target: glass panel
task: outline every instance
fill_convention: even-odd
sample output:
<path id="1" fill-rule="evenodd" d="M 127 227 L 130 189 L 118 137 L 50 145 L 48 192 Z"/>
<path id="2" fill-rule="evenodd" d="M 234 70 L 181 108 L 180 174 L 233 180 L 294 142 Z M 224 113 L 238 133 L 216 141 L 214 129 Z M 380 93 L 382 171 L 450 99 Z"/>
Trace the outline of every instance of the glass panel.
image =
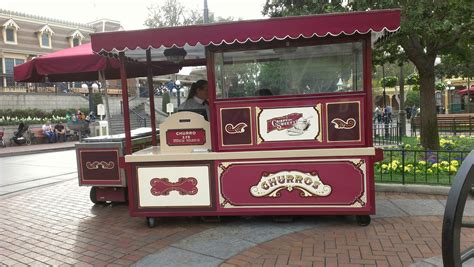
<path id="1" fill-rule="evenodd" d="M 14 31 L 15 30 L 11 28 L 7 28 L 6 31 L 6 41 L 11 42 L 15 42 Z"/>
<path id="2" fill-rule="evenodd" d="M 363 75 L 362 41 L 354 43 L 347 43 L 311 46 L 275 48 L 274 49 L 221 52 L 215 54 L 215 66 L 217 98 L 248 97 L 266 95 L 295 95 L 319 93 L 341 92 L 362 91 Z"/>
<path id="3" fill-rule="evenodd" d="M 75 47 L 79 45 L 80 45 L 80 40 L 77 38 L 73 38 L 73 47 Z"/>
<path id="4" fill-rule="evenodd" d="M 43 33 L 42 36 L 42 46 L 45 47 L 50 47 L 49 34 L 45 33 Z"/>
<path id="5" fill-rule="evenodd" d="M 25 61 L 24 59 L 15 59 L 15 65 L 23 64 Z"/>

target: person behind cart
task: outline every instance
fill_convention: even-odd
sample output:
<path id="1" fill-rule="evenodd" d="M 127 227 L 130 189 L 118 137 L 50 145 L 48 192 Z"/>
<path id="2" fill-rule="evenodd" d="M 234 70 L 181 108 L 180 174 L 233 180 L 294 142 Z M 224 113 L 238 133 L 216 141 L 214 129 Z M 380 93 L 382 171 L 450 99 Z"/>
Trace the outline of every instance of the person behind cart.
<path id="1" fill-rule="evenodd" d="M 57 123 L 54 127 L 54 131 L 56 135 L 58 143 L 59 142 L 65 142 L 66 140 L 66 133 L 65 128 L 61 123 Z"/>
<path id="2" fill-rule="evenodd" d="M 205 109 L 208 119 L 209 117 L 209 109 L 208 100 L 209 96 L 208 91 L 208 82 L 205 80 L 198 80 L 192 84 L 187 97 L 186 101 L 181 104 L 178 108 L 178 110 L 200 110 Z"/>
<path id="3" fill-rule="evenodd" d="M 56 135 L 54 130 L 52 126 L 50 121 L 47 121 L 42 127 L 43 134 L 48 138 L 48 143 L 52 143 L 56 142 Z"/>

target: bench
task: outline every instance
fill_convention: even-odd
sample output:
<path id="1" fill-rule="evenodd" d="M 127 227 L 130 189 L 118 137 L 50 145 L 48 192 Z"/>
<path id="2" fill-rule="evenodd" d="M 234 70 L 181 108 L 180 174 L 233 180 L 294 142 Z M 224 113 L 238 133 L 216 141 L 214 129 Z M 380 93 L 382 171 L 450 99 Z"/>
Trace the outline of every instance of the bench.
<path id="1" fill-rule="evenodd" d="M 471 135 L 471 133 L 474 128 L 474 113 L 466 113 L 464 114 L 437 114 L 437 126 L 439 132 L 450 133 L 454 135 L 461 134 L 467 134 Z M 416 136 L 418 131 L 420 131 L 421 127 L 421 117 L 417 116 L 417 117 L 412 118 L 411 122 L 412 136 Z"/>
<path id="2" fill-rule="evenodd" d="M 48 139 L 46 135 L 44 135 L 42 128 L 31 128 L 27 131 L 29 131 L 30 139 L 32 142 L 33 143 L 41 144 L 43 143 L 47 143 L 48 141 Z"/>

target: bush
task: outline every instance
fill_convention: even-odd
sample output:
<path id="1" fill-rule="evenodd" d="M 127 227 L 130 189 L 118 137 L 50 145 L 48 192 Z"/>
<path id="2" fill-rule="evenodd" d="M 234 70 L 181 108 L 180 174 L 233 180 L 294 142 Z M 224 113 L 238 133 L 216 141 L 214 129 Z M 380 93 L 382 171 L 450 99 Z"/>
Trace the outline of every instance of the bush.
<path id="1" fill-rule="evenodd" d="M 17 125 L 21 122 L 28 124 L 42 124 L 48 120 L 54 123 L 61 122 L 63 123 L 67 121 L 66 113 L 73 114 L 77 111 L 74 109 L 57 109 L 50 112 L 43 111 L 38 109 L 30 109 L 14 110 L 9 109 L 5 110 L 0 110 L 0 125 Z M 88 110 L 86 109 L 80 109 L 84 112 Z"/>
<path id="2" fill-rule="evenodd" d="M 406 84 L 411 85 L 418 85 L 419 83 L 419 75 L 417 73 L 413 73 L 409 75 L 408 75 L 406 79 Z"/>
<path id="3" fill-rule="evenodd" d="M 380 84 L 384 87 L 395 87 L 398 83 L 398 78 L 394 76 L 388 76 L 381 79 Z"/>

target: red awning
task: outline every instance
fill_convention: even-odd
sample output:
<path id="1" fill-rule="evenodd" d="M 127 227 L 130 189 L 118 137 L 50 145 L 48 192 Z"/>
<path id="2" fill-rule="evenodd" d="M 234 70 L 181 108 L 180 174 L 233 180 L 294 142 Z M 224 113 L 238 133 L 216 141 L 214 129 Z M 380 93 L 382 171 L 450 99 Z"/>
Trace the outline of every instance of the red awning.
<path id="1" fill-rule="evenodd" d="M 120 73 L 119 69 L 120 65 L 119 60 L 114 58 L 106 58 L 93 53 L 91 48 L 91 44 L 87 43 L 79 46 L 62 50 L 45 55 L 37 57 L 23 64 L 14 67 L 14 80 L 18 82 L 44 82 L 47 75 L 49 81 L 53 82 L 80 81 L 87 81 L 98 80 L 98 71 L 105 71 L 105 79 L 120 79 Z M 147 72 L 146 65 L 142 63 L 129 63 L 127 66 L 127 78 L 137 77 L 146 76 Z M 175 66 L 160 67 L 154 66 L 153 71 L 155 75 L 169 74 L 178 72 L 179 68 Z"/>
<path id="2" fill-rule="evenodd" d="M 400 10 L 376 10 L 378 11 L 339 13 L 294 17 L 274 18 L 263 20 L 256 20 L 186 26 L 129 31 L 99 33 L 91 35 L 93 51 L 97 53 L 104 52 L 117 52 L 129 50 L 178 46 L 182 47 L 186 45 L 194 46 L 198 44 L 206 46 L 214 43 L 214 45 L 251 42 L 290 39 L 332 36 L 372 33 L 396 32 L 400 26 Z"/>
<path id="3" fill-rule="evenodd" d="M 468 94 L 474 95 L 474 85 L 470 87 L 468 91 L 468 88 L 466 87 L 462 89 L 457 90 L 457 93 L 463 95 L 470 93 Z"/>

